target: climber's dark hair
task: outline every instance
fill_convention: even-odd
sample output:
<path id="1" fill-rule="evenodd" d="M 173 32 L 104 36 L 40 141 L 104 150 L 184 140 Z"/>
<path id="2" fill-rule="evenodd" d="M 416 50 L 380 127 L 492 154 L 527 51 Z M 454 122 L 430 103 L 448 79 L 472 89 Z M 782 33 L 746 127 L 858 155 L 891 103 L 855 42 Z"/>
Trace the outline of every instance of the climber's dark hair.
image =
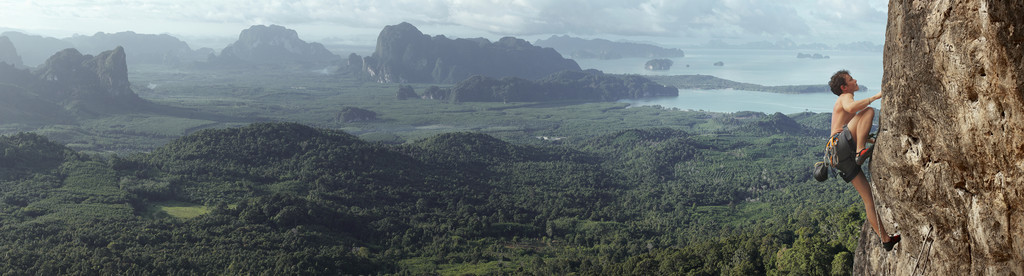
<path id="1" fill-rule="evenodd" d="M 845 76 L 849 75 L 849 71 L 844 69 L 836 72 L 831 78 L 829 82 L 829 86 L 831 90 L 834 94 L 838 96 L 842 94 L 842 90 L 841 87 L 846 84 Z"/>

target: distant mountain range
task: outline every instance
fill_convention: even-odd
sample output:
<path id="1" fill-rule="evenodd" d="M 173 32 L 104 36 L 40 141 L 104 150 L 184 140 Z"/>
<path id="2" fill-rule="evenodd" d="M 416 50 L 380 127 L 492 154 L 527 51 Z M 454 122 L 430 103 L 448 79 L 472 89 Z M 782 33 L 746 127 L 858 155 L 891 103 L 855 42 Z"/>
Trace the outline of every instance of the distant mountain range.
<path id="1" fill-rule="evenodd" d="M 760 41 L 736 44 L 728 43 L 721 40 L 712 40 L 704 44 L 694 46 L 694 47 L 721 49 L 767 49 L 796 50 L 800 49 L 807 50 L 831 50 L 854 51 L 879 52 L 883 51 L 883 45 L 876 44 L 865 41 L 846 43 L 842 43 L 834 45 L 835 46 L 822 43 L 799 44 L 789 39 L 783 39 L 775 42 L 765 41 Z"/>
<path id="2" fill-rule="evenodd" d="M 629 42 L 615 42 L 603 39 L 583 39 L 564 35 L 562 36 L 552 36 L 548 39 L 537 40 L 534 44 L 538 46 L 555 48 L 557 51 L 574 59 L 607 59 L 630 58 L 638 57 L 643 58 L 664 58 L 685 57 L 683 50 L 672 48 L 665 48 L 653 45 Z"/>
<path id="3" fill-rule="evenodd" d="M 63 40 L 71 43 L 80 51 L 84 53 L 96 53 L 116 47 L 124 47 L 128 55 L 127 59 L 130 64 L 158 64 L 173 65 L 189 63 L 203 60 L 214 51 L 208 48 L 193 50 L 185 42 L 166 34 L 139 34 L 129 31 L 110 34 L 101 32 L 91 36 L 74 36 Z"/>
<path id="4" fill-rule="evenodd" d="M 10 40 L 21 57 L 24 65 L 34 67 L 44 63 L 48 57 L 61 50 L 75 47 L 69 42 L 55 38 L 24 34 L 19 32 L 10 31 L 0 34 L 0 36 L 6 37 Z"/>
<path id="5" fill-rule="evenodd" d="M 486 39 L 450 39 L 441 35 L 432 37 L 424 34 L 411 24 L 403 22 L 397 25 L 386 26 L 379 34 L 375 52 L 370 57 L 361 57 L 352 53 L 348 59 L 348 67 L 358 77 L 382 83 L 456 83 L 475 75 L 497 78 L 508 77 L 517 77 L 535 80 L 563 70 L 582 70 L 574 60 L 564 58 L 553 49 L 535 46 L 524 40 L 511 37 L 505 37 L 493 43 Z"/>
<path id="6" fill-rule="evenodd" d="M 129 31 L 110 34 L 100 32 L 90 36 L 77 35 L 72 37 L 61 39 L 24 34 L 19 32 L 6 32 L 1 35 L 9 38 L 24 61 L 24 65 L 34 67 L 40 65 L 53 53 L 73 47 L 83 54 L 98 54 L 104 51 L 122 46 L 127 54 L 126 60 L 130 65 L 143 64 L 158 64 L 175 65 L 204 60 L 214 50 L 207 48 L 192 50 L 185 42 L 166 34 L 157 35 L 151 34 L 139 34 Z"/>
<path id="7" fill-rule="evenodd" d="M 186 42 L 167 34 L 139 34 L 129 31 L 110 34 L 101 32 L 91 36 L 76 35 L 72 37 L 61 39 L 26 34 L 13 31 L 4 32 L 0 38 L 0 62 L 22 66 L 36 67 L 42 64 L 54 53 L 65 49 L 74 48 L 82 54 L 97 54 L 108 49 L 122 46 L 127 54 L 126 59 L 129 65 L 155 64 L 172 65 L 181 65 L 203 62 L 219 66 L 243 66 L 276 64 L 321 66 L 340 62 L 341 58 L 327 50 L 324 46 L 318 43 L 308 43 L 298 38 L 296 31 L 275 25 L 268 26 L 256 25 L 241 32 L 237 41 L 225 47 L 218 56 L 214 49 L 204 48 L 192 50 Z"/>
<path id="8" fill-rule="evenodd" d="M 549 56 L 556 51 L 566 57 L 577 59 L 608 59 L 638 57 L 647 58 L 671 58 L 684 56 L 683 50 L 633 42 L 615 42 L 604 39 L 584 39 L 562 35 L 539 40 L 532 44 L 509 36 L 492 43 L 485 38 L 467 39 L 449 39 L 441 35 L 431 37 L 423 34 L 411 24 L 404 23 L 393 26 L 386 26 L 379 37 L 376 50 L 370 57 L 350 56 L 344 69 L 353 69 L 362 73 L 363 77 L 384 82 L 420 82 L 455 83 L 477 73 L 492 77 L 515 76 L 536 79 L 561 70 L 573 69 L 572 60 Z M 186 42 L 167 34 L 140 34 L 130 31 L 111 33 L 100 32 L 90 36 L 78 35 L 62 39 L 27 34 L 9 29 L 0 35 L 0 61 L 18 66 L 37 67 L 54 53 L 69 48 L 76 48 L 80 53 L 96 55 L 103 51 L 120 46 L 126 50 L 128 65 L 158 64 L 167 65 L 184 65 L 207 61 L 213 65 L 268 65 L 281 64 L 311 66 L 343 65 L 346 61 L 328 50 L 323 44 L 300 40 L 296 31 L 275 25 L 255 25 L 241 32 L 238 40 L 219 51 L 209 48 L 191 49 Z M 864 41 L 832 45 L 820 43 L 799 44 L 787 38 L 774 42 L 765 41 L 735 44 L 717 40 L 694 46 L 730 49 L 789 49 L 867 51 L 880 52 L 883 46 Z M 552 69 L 534 73 L 523 65 L 529 63 L 543 64 Z M 548 52 L 543 47 L 555 49 Z"/>

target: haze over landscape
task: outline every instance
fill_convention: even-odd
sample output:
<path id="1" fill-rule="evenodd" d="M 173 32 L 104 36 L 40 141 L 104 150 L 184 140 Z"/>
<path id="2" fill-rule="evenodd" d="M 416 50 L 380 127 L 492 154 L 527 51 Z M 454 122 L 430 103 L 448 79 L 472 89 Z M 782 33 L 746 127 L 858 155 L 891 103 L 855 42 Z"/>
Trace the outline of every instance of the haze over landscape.
<path id="1" fill-rule="evenodd" d="M 0 265 L 0 274 L 25 275 L 768 275 L 852 275 L 856 250 L 864 247 L 865 211 L 858 192 L 837 178 L 822 183 L 807 172 L 821 157 L 835 99 L 826 83 L 835 70 L 850 69 L 860 80 L 861 96 L 880 90 L 888 10 L 886 0 L 711 1 L 457 0 L 172 1 L 168 0 L 30 1 L 0 0 Z"/>
<path id="2" fill-rule="evenodd" d="M 838 0 L 763 1 L 755 0 L 691 0 L 669 1 L 569 0 L 471 1 L 452 0 L 436 1 L 377 1 L 367 0 L 253 1 L 239 0 L 217 1 L 188 0 L 178 1 L 79 1 L 60 0 L 56 1 L 1 1 L 0 27 L 60 38 L 101 32 L 112 33 L 127 31 L 152 34 L 170 34 L 186 41 L 194 48 L 207 47 L 218 49 L 234 39 L 238 31 L 253 25 L 282 25 L 297 31 L 307 40 L 328 44 L 373 45 L 381 27 L 405 21 L 416 25 L 425 33 L 461 37 L 485 37 L 493 40 L 505 36 L 514 36 L 534 41 L 557 33 L 589 38 L 621 39 L 653 42 L 675 47 L 717 40 L 735 44 L 786 39 L 801 43 L 822 43 L 831 44 L 865 41 L 880 45 L 884 38 L 887 4 L 885 0 L 842 1 Z"/>

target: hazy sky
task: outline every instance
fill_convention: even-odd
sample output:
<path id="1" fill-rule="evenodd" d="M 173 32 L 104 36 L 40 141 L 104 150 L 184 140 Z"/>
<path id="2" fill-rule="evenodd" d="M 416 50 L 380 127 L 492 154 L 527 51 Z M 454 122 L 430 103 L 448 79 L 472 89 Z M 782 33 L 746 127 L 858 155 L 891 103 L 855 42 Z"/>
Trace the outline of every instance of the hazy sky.
<path id="1" fill-rule="evenodd" d="M 298 31 L 300 38 L 308 41 L 373 45 L 381 28 L 405 21 L 415 25 L 426 34 L 454 37 L 484 37 L 494 39 L 504 36 L 515 36 L 532 40 L 556 34 L 566 34 L 589 38 L 624 39 L 657 42 L 666 45 L 701 44 L 713 38 L 736 43 L 787 38 L 800 43 L 822 42 L 830 44 L 866 41 L 883 44 L 888 1 L 884 0 L 541 0 L 212 0 L 52 0 L 41 1 L 20 0 L 0 0 L 0 28 L 20 29 L 31 33 L 63 38 L 76 34 L 91 35 L 99 31 L 111 33 L 129 30 L 140 33 L 176 35 L 193 46 L 222 47 L 242 30 L 256 24 L 277 24 Z"/>

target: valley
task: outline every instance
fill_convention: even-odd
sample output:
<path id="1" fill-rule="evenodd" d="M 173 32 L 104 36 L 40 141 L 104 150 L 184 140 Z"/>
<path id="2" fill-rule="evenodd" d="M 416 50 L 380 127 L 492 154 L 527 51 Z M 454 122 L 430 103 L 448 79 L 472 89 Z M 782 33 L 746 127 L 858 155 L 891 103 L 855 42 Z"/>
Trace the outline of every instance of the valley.
<path id="1" fill-rule="evenodd" d="M 773 274 L 811 270 L 848 274 L 863 215 L 856 191 L 835 181 L 818 183 L 807 172 L 819 155 L 829 114 L 685 111 L 671 108 L 634 106 L 614 101 L 629 93 L 594 96 L 586 93 L 670 88 L 638 76 L 566 71 L 534 83 L 510 78 L 477 80 L 473 83 L 379 83 L 344 68 L 301 63 L 261 64 L 128 65 L 122 47 L 94 56 L 67 51 L 43 70 L 10 68 L 4 95 L 30 104 L 36 98 L 62 116 L 36 112 L 16 103 L 6 110 L 33 120 L 4 121 L 0 128 L 0 262 L 12 264 L 5 272 L 56 274 L 73 271 L 139 274 L 475 274 Z M 532 101 L 501 97 L 542 85 L 547 94 Z M 671 78 L 674 83 L 705 81 L 717 85 L 748 85 L 715 78 Z M 469 98 L 430 99 L 447 90 Z M 359 118 L 346 118 L 345 110 L 359 110 Z M 569 90 L 586 97 L 561 99 Z"/>

